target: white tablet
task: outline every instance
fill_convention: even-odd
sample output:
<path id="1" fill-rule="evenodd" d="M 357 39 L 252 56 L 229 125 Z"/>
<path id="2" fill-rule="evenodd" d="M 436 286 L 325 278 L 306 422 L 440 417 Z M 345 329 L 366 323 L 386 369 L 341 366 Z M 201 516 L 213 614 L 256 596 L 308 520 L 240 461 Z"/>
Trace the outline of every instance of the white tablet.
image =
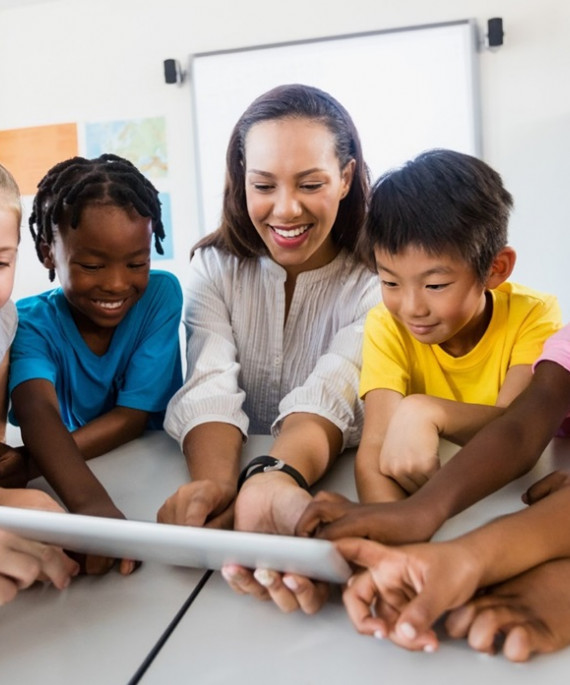
<path id="1" fill-rule="evenodd" d="M 250 568 L 264 568 L 296 573 L 316 579 L 340 583 L 347 580 L 351 572 L 346 561 L 329 541 L 288 536 L 219 530 L 60 513 L 0 506 L 0 528 L 17 533 L 25 537 L 56 545 L 72 551 L 145 561 L 154 560 L 170 564 L 202 568 L 217 569 L 228 563 L 235 563 Z"/>

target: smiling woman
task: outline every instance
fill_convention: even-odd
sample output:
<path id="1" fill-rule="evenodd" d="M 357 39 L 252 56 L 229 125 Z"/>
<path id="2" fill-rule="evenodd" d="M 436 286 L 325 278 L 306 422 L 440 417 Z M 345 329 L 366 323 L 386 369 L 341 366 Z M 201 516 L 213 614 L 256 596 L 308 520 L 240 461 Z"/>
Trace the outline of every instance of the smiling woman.
<path id="1" fill-rule="evenodd" d="M 198 244 L 191 261 L 184 319 L 188 334 L 186 383 L 169 404 L 164 428 L 181 443 L 193 480 L 168 499 L 158 515 L 161 521 L 192 525 L 230 525 L 235 510 L 236 529 L 290 534 L 311 496 L 305 488 L 318 480 L 344 448 L 358 443 L 362 421 L 362 407 L 358 395 L 363 320 L 367 311 L 381 299 L 377 278 L 360 259 L 356 247 L 365 214 L 368 179 L 358 135 L 348 112 L 328 94 L 310 86 L 288 85 L 273 89 L 252 102 L 234 127 L 227 153 L 227 171 L 221 227 Z M 241 448 L 248 434 L 273 434 L 275 439 L 268 455 L 260 456 L 242 480 L 243 486 L 236 500 Z M 270 594 L 281 608 L 314 611 L 324 596 L 323 591 L 297 593 L 280 584 L 280 591 Z M 224 571 L 234 588 L 262 596 L 268 594 L 246 569 L 229 568 Z M 306 588 L 308 580 L 284 578 Z"/>

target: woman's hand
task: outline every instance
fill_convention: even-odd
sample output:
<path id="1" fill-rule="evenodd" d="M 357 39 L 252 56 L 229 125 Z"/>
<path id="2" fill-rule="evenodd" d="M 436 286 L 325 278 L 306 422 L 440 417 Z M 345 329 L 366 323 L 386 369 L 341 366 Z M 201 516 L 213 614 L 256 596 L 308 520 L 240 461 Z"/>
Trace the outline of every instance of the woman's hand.
<path id="1" fill-rule="evenodd" d="M 276 472 L 259 474 L 252 477 L 245 482 L 236 501 L 235 514 L 235 530 L 292 535 L 298 518 L 311 500 L 311 494 L 298 486 L 287 474 Z M 262 569 L 250 570 L 231 563 L 222 569 L 222 575 L 233 590 L 240 594 L 248 594 L 263 600 L 271 599 L 281 611 L 288 613 L 299 609 L 308 614 L 316 613 L 328 598 L 329 588 L 327 583 L 317 582 L 296 574 L 287 573 L 281 574 L 272 570 Z"/>
<path id="2" fill-rule="evenodd" d="M 216 528 L 231 528 L 233 523 L 234 507 L 233 507 L 236 494 L 235 485 L 205 479 L 203 480 L 193 481 L 182 486 L 171 496 L 167 499 L 158 512 L 157 519 L 159 523 L 194 526 L 204 526 Z"/>

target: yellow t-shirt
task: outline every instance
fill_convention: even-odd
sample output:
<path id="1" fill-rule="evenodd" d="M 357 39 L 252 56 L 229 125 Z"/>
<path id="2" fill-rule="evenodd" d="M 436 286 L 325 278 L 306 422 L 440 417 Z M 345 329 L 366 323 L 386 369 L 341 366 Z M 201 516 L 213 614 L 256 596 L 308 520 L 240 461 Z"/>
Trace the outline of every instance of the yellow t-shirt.
<path id="1" fill-rule="evenodd" d="M 476 346 L 464 356 L 454 357 L 446 353 L 440 346 L 421 343 L 414 338 L 405 327 L 394 319 L 382 303 L 368 313 L 365 325 L 363 345 L 363 361 L 359 396 L 364 397 L 368 391 L 375 389 L 390 389 L 405 395 L 419 393 L 463 402 L 494 405 L 508 370 L 511 366 L 533 363 L 540 356 L 544 341 L 562 326 L 561 313 L 556 297 L 538 292 L 514 283 L 503 283 L 491 292 L 493 299 L 493 310 L 491 320 L 483 336 Z"/>

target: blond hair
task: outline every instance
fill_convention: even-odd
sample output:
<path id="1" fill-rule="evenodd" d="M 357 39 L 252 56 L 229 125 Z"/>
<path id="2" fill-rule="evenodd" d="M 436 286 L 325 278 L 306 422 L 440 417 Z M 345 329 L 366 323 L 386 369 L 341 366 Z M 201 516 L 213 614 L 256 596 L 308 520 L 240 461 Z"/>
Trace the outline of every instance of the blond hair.
<path id="1" fill-rule="evenodd" d="M 19 188 L 12 174 L 0 163 L 0 206 L 2 206 L 13 209 L 17 214 L 19 226 L 22 212 Z"/>

